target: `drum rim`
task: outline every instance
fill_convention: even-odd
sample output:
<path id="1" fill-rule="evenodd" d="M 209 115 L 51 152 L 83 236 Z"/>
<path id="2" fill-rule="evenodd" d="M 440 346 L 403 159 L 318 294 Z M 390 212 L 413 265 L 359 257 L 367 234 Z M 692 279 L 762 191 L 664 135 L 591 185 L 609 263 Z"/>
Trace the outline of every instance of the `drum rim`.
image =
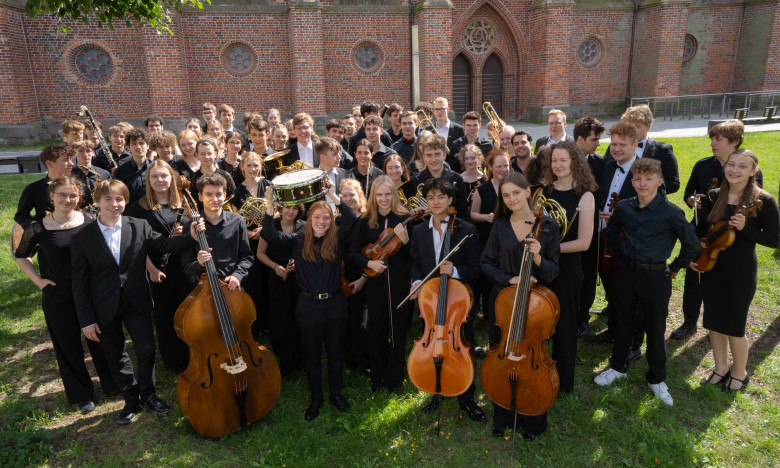
<path id="1" fill-rule="evenodd" d="M 278 183 L 276 181 L 282 178 L 298 173 L 305 171 L 316 171 L 316 175 L 314 174 L 308 179 L 308 183 L 319 178 L 328 177 L 325 171 L 319 168 L 305 168 L 292 171 L 277 176 L 270 182 L 274 185 L 293 186 L 302 183 L 306 181 L 301 181 L 285 183 L 283 180 Z"/>

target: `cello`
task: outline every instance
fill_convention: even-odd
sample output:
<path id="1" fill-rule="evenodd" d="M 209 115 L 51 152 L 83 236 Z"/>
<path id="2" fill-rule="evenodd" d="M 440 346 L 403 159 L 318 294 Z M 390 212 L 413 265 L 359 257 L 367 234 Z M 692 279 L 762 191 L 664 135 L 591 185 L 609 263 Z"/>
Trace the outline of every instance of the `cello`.
<path id="1" fill-rule="evenodd" d="M 190 358 L 188 368 L 178 376 L 177 395 L 179 407 L 196 431 L 206 437 L 222 437 L 258 420 L 274 406 L 280 392 L 280 371 L 274 355 L 265 347 L 255 344 L 251 334 L 251 325 L 256 315 L 254 304 L 248 294 L 239 290 L 231 290 L 218 277 L 214 262 L 210 259 L 205 265 L 206 271 L 195 288 L 182 303 L 175 314 L 174 325 L 177 335 L 189 346 Z M 188 184 L 180 179 L 180 186 L 185 193 L 185 206 L 191 219 L 197 223 L 200 217 L 191 195 L 186 188 Z M 198 231 L 199 250 L 210 251 L 204 231 Z"/>
<path id="2" fill-rule="evenodd" d="M 407 361 L 407 370 L 410 379 L 418 389 L 433 394 L 443 396 L 456 396 L 465 392 L 471 385 L 474 379 L 475 367 L 470 345 L 463 338 L 462 327 L 466 322 L 474 299 L 470 288 L 458 280 L 443 274 L 438 278 L 429 279 L 419 288 L 418 303 L 421 317 L 424 323 L 422 336 L 416 340 Z M 446 260 L 456 217 L 452 208 L 441 250 L 440 257 Z M 458 247 L 469 237 L 465 237 Z M 439 268 L 438 264 L 434 271 Z"/>
<path id="3" fill-rule="evenodd" d="M 559 379 L 554 360 L 547 353 L 547 341 L 553 333 L 560 314 L 559 302 L 554 293 L 546 287 L 531 283 L 533 256 L 526 244 L 523 248 L 518 285 L 511 285 L 503 289 L 498 295 L 495 302 L 496 325 L 501 328 L 501 341 L 490 349 L 481 371 L 481 381 L 484 391 L 492 401 L 503 408 L 529 416 L 541 415 L 548 410 L 557 396 L 559 388 Z M 537 239 L 543 216 L 542 210 L 536 210 L 537 221 L 532 231 Z"/>

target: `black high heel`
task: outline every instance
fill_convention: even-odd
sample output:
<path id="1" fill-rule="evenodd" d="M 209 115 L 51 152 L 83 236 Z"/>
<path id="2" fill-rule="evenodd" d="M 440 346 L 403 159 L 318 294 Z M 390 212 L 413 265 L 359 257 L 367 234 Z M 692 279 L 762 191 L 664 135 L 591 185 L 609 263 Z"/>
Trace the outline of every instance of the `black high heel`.
<path id="1" fill-rule="evenodd" d="M 743 390 L 748 386 L 749 382 L 749 377 L 748 375 L 743 379 L 739 379 L 729 375 L 728 383 L 724 384 L 723 391 L 732 392 L 737 392 Z M 736 380 L 742 384 L 741 387 L 734 389 L 730 387 L 732 381 Z"/>
<path id="2" fill-rule="evenodd" d="M 723 375 L 718 374 L 713 370 L 710 375 L 706 378 L 702 379 L 700 382 L 703 386 L 705 384 L 718 385 L 723 385 L 726 380 L 730 378 L 730 370 Z M 716 376 L 721 378 L 716 382 L 712 382 L 711 379 Z"/>

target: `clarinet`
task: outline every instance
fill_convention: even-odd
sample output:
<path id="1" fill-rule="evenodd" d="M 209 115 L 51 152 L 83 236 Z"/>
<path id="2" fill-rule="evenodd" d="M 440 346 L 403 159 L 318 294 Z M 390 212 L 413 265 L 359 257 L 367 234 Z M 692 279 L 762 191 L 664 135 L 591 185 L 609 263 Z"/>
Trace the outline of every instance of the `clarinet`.
<path id="1" fill-rule="evenodd" d="M 183 216 L 183 209 L 179 209 L 176 220 L 172 227 L 170 237 L 172 236 L 177 227 L 181 226 L 181 220 Z M 160 271 L 165 272 L 169 259 L 171 255 L 171 252 L 165 252 L 162 257 L 160 268 Z"/>
<path id="2" fill-rule="evenodd" d="M 86 116 L 91 126 L 95 132 L 99 143 L 110 164 L 114 169 L 118 166 L 114 159 L 110 149 L 108 147 L 102 134 L 96 124 L 90 112 L 86 106 L 82 105 L 79 115 Z"/>

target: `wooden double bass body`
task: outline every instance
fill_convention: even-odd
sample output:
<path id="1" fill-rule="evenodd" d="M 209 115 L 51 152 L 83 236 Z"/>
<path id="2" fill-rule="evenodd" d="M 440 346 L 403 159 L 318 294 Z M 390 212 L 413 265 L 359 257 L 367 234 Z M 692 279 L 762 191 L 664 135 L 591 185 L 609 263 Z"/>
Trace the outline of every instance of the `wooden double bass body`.
<path id="1" fill-rule="evenodd" d="M 547 352 L 547 342 L 554 332 L 560 313 L 559 301 L 554 293 L 546 287 L 530 283 L 533 256 L 525 247 L 519 277 L 519 285 L 506 287 L 498 294 L 495 304 L 496 325 L 501 328 L 501 341 L 491 348 L 481 370 L 481 381 L 484 391 L 493 402 L 506 409 L 530 416 L 540 415 L 548 411 L 559 391 L 559 378 L 554 361 Z M 537 221 L 537 235 L 541 221 Z"/>
<path id="2" fill-rule="evenodd" d="M 227 284 L 219 280 L 213 260 L 205 264 L 206 270 L 199 283 L 178 308 L 173 321 L 177 335 L 189 346 L 190 358 L 188 368 L 178 376 L 177 397 L 180 409 L 198 433 L 207 437 L 220 437 L 236 431 L 258 420 L 273 407 L 280 393 L 280 371 L 274 355 L 266 348 L 256 344 L 251 334 L 251 325 L 256 316 L 254 304 L 248 294 L 239 290 L 229 290 Z M 199 249 L 208 251 L 205 234 L 198 232 Z M 197 223 L 198 216 L 196 212 L 192 218 Z"/>

